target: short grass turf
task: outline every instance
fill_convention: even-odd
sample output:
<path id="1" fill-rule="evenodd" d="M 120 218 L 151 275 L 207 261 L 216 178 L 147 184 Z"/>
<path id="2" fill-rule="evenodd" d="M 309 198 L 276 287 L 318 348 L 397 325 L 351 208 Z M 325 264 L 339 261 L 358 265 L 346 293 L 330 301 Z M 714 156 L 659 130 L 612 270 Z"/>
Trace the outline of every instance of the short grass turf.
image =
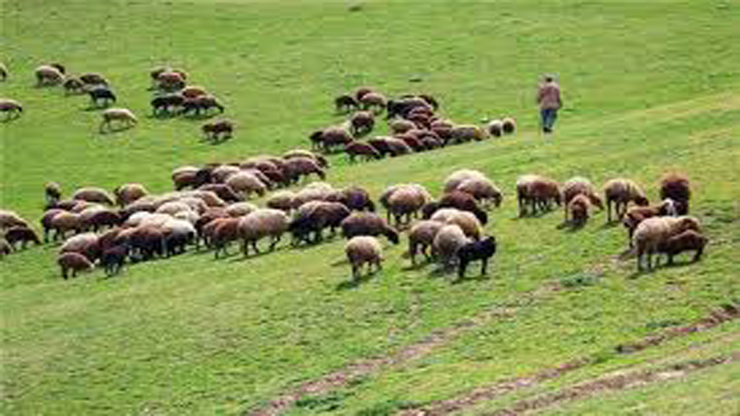
<path id="1" fill-rule="evenodd" d="M 410 403 L 421 405 L 462 395 L 474 388 L 596 353 L 649 334 L 661 326 L 692 323 L 720 304 L 739 300 L 738 277 L 740 122 L 740 5 L 736 1 L 594 2 L 365 2 L 353 13 L 346 2 L 153 1 L 18 1 L 2 0 L 1 60 L 10 68 L 10 78 L 0 85 L 0 96 L 18 99 L 27 107 L 21 119 L 0 125 L 0 204 L 34 221 L 40 217 L 44 181 L 59 181 L 67 192 L 85 184 L 111 188 L 128 181 L 144 182 L 155 193 L 171 189 L 170 170 L 181 165 L 234 160 L 306 146 L 308 132 L 343 120 L 333 114 L 332 97 L 367 84 L 391 96 L 420 90 L 439 97 L 444 115 L 462 123 L 510 113 L 521 126 L 516 136 L 379 162 L 350 165 L 341 156 L 332 157 L 329 181 L 340 186 L 357 183 L 377 194 L 388 184 L 415 181 L 438 193 L 444 176 L 458 168 L 480 168 L 502 187 L 508 197 L 487 228 L 502 244 L 488 278 L 471 278 L 456 286 L 427 267 L 410 270 L 404 246 L 387 246 L 385 270 L 357 287 L 350 287 L 340 241 L 242 260 L 239 255 L 215 262 L 209 252 L 131 266 L 120 278 L 106 280 L 97 272 L 65 283 L 54 264 L 55 246 L 31 249 L 2 259 L 2 326 L 1 411 L 5 414 L 235 414 L 252 409 L 296 385 L 365 357 L 388 354 L 489 308 L 514 302 L 533 290 L 555 284 L 565 287 L 523 307 L 511 319 L 490 321 L 401 368 L 385 369 L 329 397 L 299 402 L 290 413 L 389 414 Z M 562 212 L 519 221 L 512 196 L 517 175 L 536 172 L 562 180 L 582 174 L 597 184 L 622 175 L 643 183 L 654 201 L 660 174 L 675 170 L 686 172 L 693 182 L 692 212 L 703 221 L 711 241 L 705 261 L 635 277 L 634 262 L 616 259 L 627 239 L 621 227 L 606 227 L 599 212 L 583 230 L 572 233 L 557 228 Z M 199 140 L 200 120 L 150 118 L 148 69 L 161 63 L 181 67 L 223 100 L 240 129 L 233 140 L 215 147 Z M 737 366 L 721 366 L 677 382 L 554 410 L 587 413 L 656 412 L 675 414 L 705 407 L 718 415 L 736 409 L 737 401 L 722 399 Z M 33 67 L 49 61 L 64 62 L 72 73 L 99 71 L 111 80 L 121 102 L 139 115 L 140 125 L 122 133 L 99 135 L 99 112 L 89 110 L 87 97 L 66 97 L 60 89 L 34 89 Z M 563 86 L 565 103 L 555 135 L 545 140 L 537 133 L 533 94 L 539 74 L 556 72 Z M 640 356 L 612 359 L 575 377 L 591 377 Z M 691 390 L 692 408 L 668 405 Z M 507 404 L 514 398 L 480 406 L 482 413 Z M 671 354 L 671 345 L 656 347 L 654 354 Z"/>

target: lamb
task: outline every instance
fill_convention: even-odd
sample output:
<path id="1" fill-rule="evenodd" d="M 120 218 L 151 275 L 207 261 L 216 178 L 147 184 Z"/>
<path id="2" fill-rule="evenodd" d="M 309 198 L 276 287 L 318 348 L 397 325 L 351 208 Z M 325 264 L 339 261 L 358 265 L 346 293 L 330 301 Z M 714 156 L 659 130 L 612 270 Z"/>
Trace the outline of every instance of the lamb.
<path id="1" fill-rule="evenodd" d="M 356 141 L 352 141 L 345 146 L 344 150 L 347 155 L 350 162 L 351 163 L 355 162 L 355 158 L 359 156 L 364 157 L 366 161 L 374 159 L 379 159 L 383 156 L 371 145 L 367 143 L 363 142 Z"/>
<path id="2" fill-rule="evenodd" d="M 124 207 L 134 202 L 143 197 L 149 195 L 149 193 L 145 186 L 139 183 L 126 183 L 114 189 L 113 193 L 115 197 L 117 205 Z"/>
<path id="3" fill-rule="evenodd" d="M 89 96 L 91 100 L 92 106 L 96 108 L 101 107 L 101 104 L 106 107 L 112 103 L 116 103 L 117 99 L 115 94 L 112 90 L 105 86 L 99 86 L 90 89 L 87 91 Z"/>
<path id="4" fill-rule="evenodd" d="M 633 244 L 636 249 L 638 271 L 643 271 L 643 261 L 646 257 L 648 271 L 653 268 L 652 259 L 652 255 L 658 252 L 662 245 L 672 237 L 680 234 L 688 230 L 700 231 L 700 226 L 698 220 L 693 217 L 681 216 L 683 217 L 655 217 L 646 219 L 637 226 L 633 238 Z"/>
<path id="5" fill-rule="evenodd" d="M 387 100 L 382 94 L 374 92 L 370 92 L 365 94 L 358 100 L 362 106 L 363 110 L 371 110 L 378 113 L 382 112 L 386 107 Z"/>
<path id="6" fill-rule="evenodd" d="M 668 238 L 664 243 L 660 244 L 657 250 L 660 253 L 665 253 L 667 256 L 669 265 L 673 264 L 673 257 L 684 251 L 695 251 L 695 254 L 691 262 L 695 262 L 700 260 L 708 240 L 703 235 L 696 231 L 690 229 L 677 235 Z"/>
<path id="7" fill-rule="evenodd" d="M 662 176 L 660 183 L 660 195 L 661 199 L 669 198 L 676 202 L 677 211 L 679 215 L 687 215 L 689 211 L 689 202 L 691 194 L 689 178 L 686 175 L 678 173 L 672 173 Z"/>
<path id="8" fill-rule="evenodd" d="M 476 217 L 471 213 L 466 211 L 462 211 L 455 208 L 443 208 L 436 211 L 429 220 L 441 222 L 448 224 L 454 224 L 459 226 L 466 236 L 475 240 L 479 240 L 482 234 L 482 228 L 480 223 Z"/>
<path id="9" fill-rule="evenodd" d="M 383 235 L 394 244 L 399 244 L 399 233 L 394 229 L 381 217 L 373 213 L 355 212 L 343 220 L 341 224 L 343 237 L 349 239 L 356 236 L 365 235 L 374 236 Z"/>
<path id="10" fill-rule="evenodd" d="M 457 125 L 451 129 L 450 134 L 451 140 L 455 143 L 463 143 L 473 141 L 480 141 L 486 138 L 485 132 L 478 126 L 474 125 Z"/>
<path id="11" fill-rule="evenodd" d="M 294 157 L 285 161 L 285 173 L 286 179 L 291 183 L 297 183 L 302 176 L 307 177 L 312 174 L 315 174 L 322 180 L 326 179 L 326 175 L 324 171 L 314 159 L 302 157 Z"/>
<path id="12" fill-rule="evenodd" d="M 3 113 L 5 116 L 4 121 L 8 121 L 14 119 L 19 118 L 23 111 L 23 107 L 21 103 L 15 100 L 11 99 L 0 99 L 0 113 Z"/>
<path id="13" fill-rule="evenodd" d="M 68 279 L 69 271 L 72 270 L 72 277 L 76 277 L 78 272 L 90 271 L 94 269 L 94 265 L 84 256 L 78 253 L 72 252 L 62 254 L 58 257 L 57 262 L 61 269 L 62 276 L 65 280 Z"/>
<path id="14" fill-rule="evenodd" d="M 352 277 L 355 281 L 360 278 L 362 267 L 367 264 L 370 273 L 374 264 L 377 272 L 383 268 L 381 264 L 383 260 L 382 252 L 382 248 L 377 239 L 371 236 L 356 236 L 349 240 L 345 246 L 345 252 L 348 260 L 352 268 Z"/>
<path id="15" fill-rule="evenodd" d="M 59 201 L 62 195 L 62 191 L 61 187 L 58 183 L 54 182 L 47 182 L 44 187 L 45 201 L 46 199 L 47 204 L 53 204 Z"/>
<path id="16" fill-rule="evenodd" d="M 129 253 L 129 249 L 127 245 L 116 245 L 104 251 L 101 257 L 100 263 L 108 277 L 116 275 L 120 272 L 125 265 Z"/>
<path id="17" fill-rule="evenodd" d="M 181 94 L 175 94 L 167 94 L 155 97 L 150 102 L 152 109 L 152 115 L 156 116 L 165 115 L 172 115 L 176 114 L 178 109 L 182 107 L 185 101 L 185 97 Z"/>
<path id="18" fill-rule="evenodd" d="M 53 86 L 61 84 L 64 80 L 64 73 L 58 68 L 51 65 L 43 65 L 35 68 L 35 74 L 37 82 L 36 87 L 46 86 Z"/>
<path id="19" fill-rule="evenodd" d="M 585 194 L 578 194 L 571 199 L 566 206 L 566 224 L 569 212 L 570 214 L 571 221 L 573 226 L 578 227 L 583 226 L 589 218 L 589 212 L 591 205 L 590 199 Z"/>
<path id="20" fill-rule="evenodd" d="M 470 242 L 464 245 L 457 250 L 458 266 L 458 279 L 464 279 L 466 268 L 471 261 L 482 260 L 481 275 L 485 275 L 489 259 L 497 252 L 497 242 L 494 236 L 490 236 L 478 241 Z"/>
<path id="21" fill-rule="evenodd" d="M 123 124 L 124 128 L 130 128 L 134 126 L 138 123 L 138 120 L 131 110 L 123 108 L 111 108 L 105 110 L 102 114 L 103 121 L 101 123 L 99 132 L 104 133 L 108 130 L 112 130 L 112 123 L 116 121 Z"/>
<path id="22" fill-rule="evenodd" d="M 64 80 L 63 86 L 66 95 L 77 94 L 81 94 L 87 91 L 85 89 L 85 84 L 78 78 L 71 77 Z"/>
<path id="23" fill-rule="evenodd" d="M 247 199 L 254 193 L 258 194 L 260 197 L 264 195 L 267 188 L 263 182 L 258 179 L 256 175 L 242 171 L 229 176 L 225 183 L 233 189 L 236 193 L 244 194 Z"/>
<path id="24" fill-rule="evenodd" d="M 355 110 L 359 109 L 359 104 L 357 100 L 353 97 L 349 95 L 341 95 L 336 97 L 334 101 L 335 107 L 337 113 L 346 113 L 354 109 Z"/>
<path id="25" fill-rule="evenodd" d="M 214 142 L 219 142 L 221 138 L 221 140 L 227 139 L 232 137 L 235 125 L 232 121 L 228 120 L 218 120 L 218 121 L 207 123 L 202 126 L 202 130 L 206 137 L 210 140 Z"/>
<path id="26" fill-rule="evenodd" d="M 608 181 L 604 186 L 604 191 L 607 208 L 607 222 L 612 222 L 612 202 L 615 205 L 614 210 L 620 220 L 622 219 L 630 201 L 640 206 L 646 206 L 649 202 L 645 196 L 644 191 L 632 180 L 621 178 L 617 178 Z"/>
<path id="27" fill-rule="evenodd" d="M 504 132 L 504 126 L 503 121 L 498 119 L 494 119 L 489 122 L 486 126 L 487 132 L 493 137 L 501 137 Z"/>
<path id="28" fill-rule="evenodd" d="M 432 248 L 433 256 L 439 260 L 444 270 L 449 270 L 457 259 L 457 253 L 459 249 L 466 245 L 469 241 L 460 227 L 455 224 L 449 224 L 442 227 L 436 234 L 433 241 Z"/>
<path id="29" fill-rule="evenodd" d="M 269 250 L 272 251 L 281 239 L 283 233 L 288 229 L 289 221 L 288 217 L 283 211 L 269 208 L 263 208 L 255 211 L 240 219 L 238 226 L 238 233 L 243 242 L 242 249 L 244 256 L 248 255 L 250 244 L 255 253 L 259 253 L 257 242 L 266 237 L 270 237 L 271 239 Z"/>
<path id="30" fill-rule="evenodd" d="M 506 134 L 513 134 L 516 130 L 517 127 L 515 119 L 514 119 L 510 117 L 504 117 L 502 121 L 503 125 L 503 132 Z"/>
<path id="31" fill-rule="evenodd" d="M 93 187 L 84 187 L 75 191 L 71 198 L 74 200 L 79 200 L 104 204 L 110 205 L 114 205 L 114 198 L 105 190 L 101 188 Z"/>
<path id="32" fill-rule="evenodd" d="M 42 244 L 35 232 L 31 229 L 27 227 L 19 226 L 13 226 L 6 230 L 4 238 L 13 250 L 17 250 L 16 245 L 18 242 L 24 250 L 26 247 L 28 242 L 32 242 L 37 245 Z"/>
<path id="33" fill-rule="evenodd" d="M 364 111 L 359 111 L 352 115 L 350 119 L 351 133 L 355 136 L 359 136 L 367 134 L 371 132 L 373 128 L 375 123 L 374 116 L 372 112 Z"/>
<path id="34" fill-rule="evenodd" d="M 408 251 L 411 257 L 412 264 L 416 266 L 416 255 L 420 250 L 427 260 L 430 260 L 430 256 L 426 249 L 432 246 L 435 236 L 445 224 L 438 221 L 424 220 L 413 224 L 409 232 L 409 247 Z"/>
<path id="35" fill-rule="evenodd" d="M 565 207 L 565 218 L 564 220 L 567 224 L 568 220 L 569 204 L 577 195 L 584 195 L 589 201 L 589 206 L 592 204 L 603 210 L 603 204 L 602 199 L 598 196 L 594 187 L 590 181 L 583 177 L 574 177 L 563 183 L 562 194 L 563 204 Z M 578 207 L 583 203 L 577 203 Z"/>

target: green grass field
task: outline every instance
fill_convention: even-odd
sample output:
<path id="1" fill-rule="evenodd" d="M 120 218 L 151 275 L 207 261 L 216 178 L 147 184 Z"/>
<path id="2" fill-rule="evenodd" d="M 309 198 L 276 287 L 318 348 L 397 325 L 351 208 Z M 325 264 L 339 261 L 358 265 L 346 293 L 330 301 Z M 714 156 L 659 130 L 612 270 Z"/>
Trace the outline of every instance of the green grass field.
<path id="1" fill-rule="evenodd" d="M 386 246 L 384 271 L 356 287 L 347 287 L 350 274 L 340 239 L 300 250 L 281 245 L 277 252 L 244 260 L 239 254 L 216 262 L 211 253 L 196 253 L 134 265 L 116 279 L 105 279 L 100 271 L 64 282 L 55 263 L 56 246 L 34 247 L 0 260 L 2 351 L 0 371 L 0 413 L 6 415 L 247 414 L 330 373 L 357 370 L 345 383 L 320 383 L 316 392 L 291 399 L 282 414 L 387 415 L 469 398 L 475 391 L 581 359 L 589 363 L 569 372 L 456 408 L 459 414 L 495 414 L 522 402 L 617 373 L 659 368 L 657 380 L 531 409 L 554 414 L 737 414 L 740 410 L 740 366 L 736 360 L 694 371 L 666 373 L 670 364 L 730 356 L 740 350 L 740 325 L 735 318 L 707 330 L 684 334 L 631 354 L 616 353 L 614 347 L 697 322 L 725 304 L 740 304 L 740 52 L 740 2 L 732 0 L 631 2 L 529 1 L 488 2 L 400 1 L 337 2 L 218 0 L 165 1 L 119 0 L 0 0 L 0 59 L 12 73 L 0 87 L 0 96 L 22 101 L 27 109 L 19 120 L 0 124 L 0 208 L 15 210 L 36 224 L 42 213 L 44 182 L 54 179 L 68 192 L 85 185 L 113 188 L 125 182 L 141 182 L 157 194 L 171 189 L 170 173 L 176 166 L 235 160 L 307 146 L 309 132 L 343 120 L 333 113 L 333 97 L 367 84 L 392 97 L 407 92 L 430 92 L 442 101 L 442 114 L 464 124 L 507 113 L 517 118 L 520 130 L 513 136 L 382 161 L 350 165 L 342 156 L 332 156 L 328 181 L 337 186 L 358 184 L 378 195 L 388 184 L 419 181 L 437 196 L 445 176 L 460 167 L 485 171 L 507 194 L 501 208 L 492 212 L 486 231 L 495 234 L 501 246 L 487 277 L 471 277 L 456 285 L 429 266 L 411 269 L 405 245 Z M 636 276 L 634 260 L 618 258 L 627 241 L 622 226 L 607 227 L 604 213 L 596 213 L 585 228 L 573 233 L 559 228 L 563 212 L 518 220 L 513 185 L 520 174 L 539 173 L 562 181 L 579 174 L 599 185 L 619 175 L 640 181 L 655 201 L 659 176 L 668 171 L 685 171 L 693 182 L 692 214 L 700 218 L 711 242 L 703 261 Z M 222 99 L 239 128 L 236 138 L 216 147 L 199 140 L 200 120 L 149 118 L 149 69 L 162 63 L 180 67 Z M 101 72 L 112 81 L 121 105 L 139 114 L 140 125 L 122 133 L 99 135 L 99 112 L 89 110 L 87 97 L 66 97 L 61 89 L 34 89 L 33 69 L 41 63 L 63 61 L 72 73 Z M 539 75 L 558 73 L 566 106 L 550 139 L 538 134 L 534 92 Z"/>

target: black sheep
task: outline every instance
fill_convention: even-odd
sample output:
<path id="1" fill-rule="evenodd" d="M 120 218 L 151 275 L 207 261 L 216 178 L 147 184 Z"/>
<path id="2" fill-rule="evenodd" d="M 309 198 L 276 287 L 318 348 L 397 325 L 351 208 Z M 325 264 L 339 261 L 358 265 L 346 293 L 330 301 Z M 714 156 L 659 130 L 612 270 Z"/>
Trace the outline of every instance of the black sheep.
<path id="1" fill-rule="evenodd" d="M 116 245 L 104 251 L 101 257 L 101 264 L 104 268 L 106 275 L 110 277 L 119 273 L 124 266 L 129 253 L 128 245 Z"/>
<path id="2" fill-rule="evenodd" d="M 114 103 L 117 101 L 116 96 L 113 91 L 105 87 L 97 87 L 89 90 L 88 93 L 94 106 L 99 107 L 101 101 L 104 106 L 108 106 L 111 102 Z"/>
<path id="3" fill-rule="evenodd" d="M 482 265 L 481 274 L 485 276 L 488 260 L 497 252 L 497 243 L 495 237 L 491 236 L 479 241 L 474 241 L 466 244 L 458 250 L 457 255 L 459 260 L 458 275 L 459 279 L 464 278 L 465 272 L 468 265 L 471 261 L 482 260 Z"/>
<path id="4" fill-rule="evenodd" d="M 150 103 L 152 107 L 153 115 L 167 114 L 171 114 L 175 113 L 176 108 L 181 107 L 185 100 L 183 96 L 179 94 L 168 94 L 155 97 Z"/>

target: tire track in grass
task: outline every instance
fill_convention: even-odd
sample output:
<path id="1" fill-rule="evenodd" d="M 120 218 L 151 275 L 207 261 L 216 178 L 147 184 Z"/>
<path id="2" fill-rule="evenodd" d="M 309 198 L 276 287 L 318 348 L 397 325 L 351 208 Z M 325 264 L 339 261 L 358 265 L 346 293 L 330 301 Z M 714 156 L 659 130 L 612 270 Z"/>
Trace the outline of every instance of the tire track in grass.
<path id="1" fill-rule="evenodd" d="M 405 416 L 431 416 L 444 415 L 463 410 L 485 401 L 489 401 L 525 388 L 531 387 L 599 362 L 598 357 L 585 357 L 572 360 L 554 367 L 546 369 L 529 376 L 520 377 L 498 382 L 489 386 L 476 389 L 464 395 L 451 399 L 429 404 L 421 408 L 406 409 L 398 414 Z M 669 340 L 698 332 L 706 331 L 722 324 L 740 317 L 740 305 L 726 304 L 717 309 L 712 311 L 706 317 L 688 325 L 666 329 L 657 334 L 648 336 L 637 342 L 622 344 L 615 347 L 615 352 L 619 354 L 628 354 L 659 345 Z"/>
<path id="2" fill-rule="evenodd" d="M 509 407 L 486 414 L 492 416 L 510 416 L 526 414 L 559 404 L 588 398 L 595 395 L 613 391 L 618 391 L 660 382 L 685 376 L 685 375 L 712 367 L 740 361 L 740 351 L 736 351 L 728 355 L 723 355 L 701 360 L 690 360 L 673 363 L 653 369 L 635 371 L 624 373 L 614 373 L 568 387 L 553 393 L 543 394 L 530 399 L 521 400 Z"/>
<path id="3" fill-rule="evenodd" d="M 512 306 L 496 307 L 488 309 L 472 317 L 461 321 L 449 327 L 433 331 L 430 335 L 390 355 L 364 359 L 351 364 L 317 379 L 306 381 L 295 388 L 270 401 L 262 407 L 244 412 L 244 416 L 273 416 L 278 415 L 287 410 L 296 402 L 308 395 L 320 395 L 350 385 L 353 381 L 392 367 L 402 365 L 410 361 L 424 357 L 437 348 L 448 343 L 464 333 L 489 322 L 495 319 L 505 319 L 514 317 L 520 309 L 540 300 L 558 289 L 557 285 L 547 284 L 542 287 L 533 291 L 527 292 L 516 300 Z"/>

